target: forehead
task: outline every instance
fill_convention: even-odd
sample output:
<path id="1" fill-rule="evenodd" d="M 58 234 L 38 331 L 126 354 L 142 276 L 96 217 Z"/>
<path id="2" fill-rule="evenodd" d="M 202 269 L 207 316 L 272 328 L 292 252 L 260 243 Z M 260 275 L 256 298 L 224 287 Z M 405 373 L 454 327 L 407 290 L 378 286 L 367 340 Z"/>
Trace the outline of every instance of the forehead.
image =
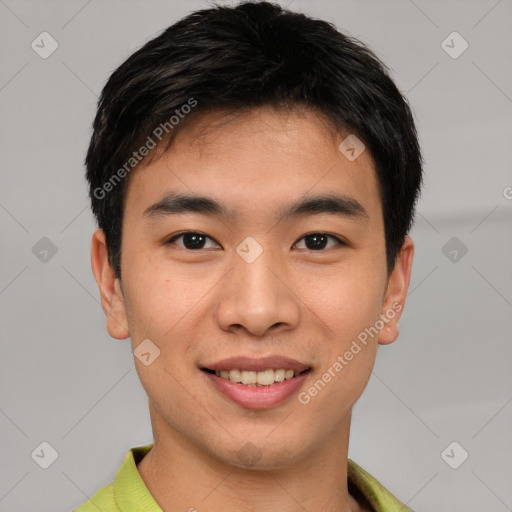
<path id="1" fill-rule="evenodd" d="M 380 210 L 381 206 L 376 175 L 372 158 L 366 149 L 355 159 L 347 158 L 345 142 L 353 137 L 349 132 L 336 131 L 324 116 L 307 108 L 297 108 L 293 110 L 280 110 L 269 107 L 259 107 L 246 112 L 212 112 L 197 116 L 177 133 L 170 148 L 157 159 L 135 170 L 130 178 L 125 204 L 126 211 L 141 217 L 146 209 L 169 193 L 183 193 L 216 199 L 241 220 L 258 214 L 266 215 L 271 209 L 283 211 L 282 205 L 308 195 L 342 194 L 363 204 L 366 211 Z"/>

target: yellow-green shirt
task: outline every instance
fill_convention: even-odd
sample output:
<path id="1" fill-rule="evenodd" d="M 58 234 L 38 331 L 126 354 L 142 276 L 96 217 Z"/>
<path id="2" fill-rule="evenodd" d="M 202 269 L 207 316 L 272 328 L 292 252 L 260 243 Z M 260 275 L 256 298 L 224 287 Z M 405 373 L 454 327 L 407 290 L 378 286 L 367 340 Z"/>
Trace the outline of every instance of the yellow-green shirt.
<path id="1" fill-rule="evenodd" d="M 131 448 L 126 455 L 124 461 L 117 471 L 115 480 L 98 491 L 86 502 L 72 512 L 162 512 L 162 510 L 151 495 L 137 469 L 137 465 L 153 446 L 153 444 Z M 388 491 L 373 477 L 353 461 L 348 459 L 347 479 L 349 492 L 356 497 L 365 499 L 375 512 L 412 512 L 412 510 L 406 507 Z"/>

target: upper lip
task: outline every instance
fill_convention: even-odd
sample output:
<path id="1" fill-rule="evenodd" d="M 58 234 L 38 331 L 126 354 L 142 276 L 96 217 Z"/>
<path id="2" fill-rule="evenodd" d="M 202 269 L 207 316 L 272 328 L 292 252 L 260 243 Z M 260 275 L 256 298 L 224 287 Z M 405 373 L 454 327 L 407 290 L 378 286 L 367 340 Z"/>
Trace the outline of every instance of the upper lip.
<path id="1" fill-rule="evenodd" d="M 278 369 L 293 370 L 296 372 L 301 372 L 311 368 L 309 366 L 297 360 L 280 355 L 274 355 L 260 358 L 253 358 L 245 356 L 241 356 L 233 357 L 203 366 L 202 368 L 213 370 L 228 370 L 237 369 L 243 371 L 261 371 L 269 369 L 277 370 Z"/>

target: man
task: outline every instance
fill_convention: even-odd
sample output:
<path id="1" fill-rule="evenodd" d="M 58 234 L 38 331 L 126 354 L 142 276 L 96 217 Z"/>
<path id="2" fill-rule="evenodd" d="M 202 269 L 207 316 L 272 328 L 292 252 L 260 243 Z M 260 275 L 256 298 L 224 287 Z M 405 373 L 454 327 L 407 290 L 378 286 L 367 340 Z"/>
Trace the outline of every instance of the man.
<path id="1" fill-rule="evenodd" d="M 76 511 L 270 511 L 410 511 L 348 455 L 351 411 L 369 381 L 378 345 L 394 342 L 408 289 L 414 249 L 408 235 L 421 183 L 421 156 L 411 111 L 382 64 L 367 47 L 328 24 L 262 1 L 196 11 L 173 25 L 135 52 L 112 74 L 101 95 L 86 163 L 92 205 L 99 227 L 92 237 L 92 265 L 111 337 L 131 340 L 137 372 L 148 396 L 154 443 L 130 449 L 113 482 L 100 490 Z"/>

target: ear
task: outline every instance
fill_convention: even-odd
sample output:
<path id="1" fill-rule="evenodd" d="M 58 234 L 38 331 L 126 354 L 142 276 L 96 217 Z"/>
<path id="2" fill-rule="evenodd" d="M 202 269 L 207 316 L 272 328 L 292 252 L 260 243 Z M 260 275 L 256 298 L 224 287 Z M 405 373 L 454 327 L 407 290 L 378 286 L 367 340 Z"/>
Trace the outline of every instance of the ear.
<path id="1" fill-rule="evenodd" d="M 99 289 L 101 297 L 101 303 L 107 318 L 107 330 L 111 337 L 118 339 L 125 339 L 130 336 L 127 319 L 124 299 L 119 279 L 116 278 L 114 271 L 108 259 L 108 251 L 104 232 L 100 228 L 94 232 L 92 237 L 91 250 L 91 262 L 93 273 Z"/>
<path id="2" fill-rule="evenodd" d="M 411 276 L 412 264 L 414 253 L 414 243 L 410 237 L 406 236 L 404 242 L 398 255 L 393 270 L 390 275 L 388 282 L 381 313 L 381 318 L 384 325 L 380 331 L 378 337 L 378 343 L 383 345 L 392 343 L 397 339 L 399 332 L 398 323 L 404 307 Z"/>

